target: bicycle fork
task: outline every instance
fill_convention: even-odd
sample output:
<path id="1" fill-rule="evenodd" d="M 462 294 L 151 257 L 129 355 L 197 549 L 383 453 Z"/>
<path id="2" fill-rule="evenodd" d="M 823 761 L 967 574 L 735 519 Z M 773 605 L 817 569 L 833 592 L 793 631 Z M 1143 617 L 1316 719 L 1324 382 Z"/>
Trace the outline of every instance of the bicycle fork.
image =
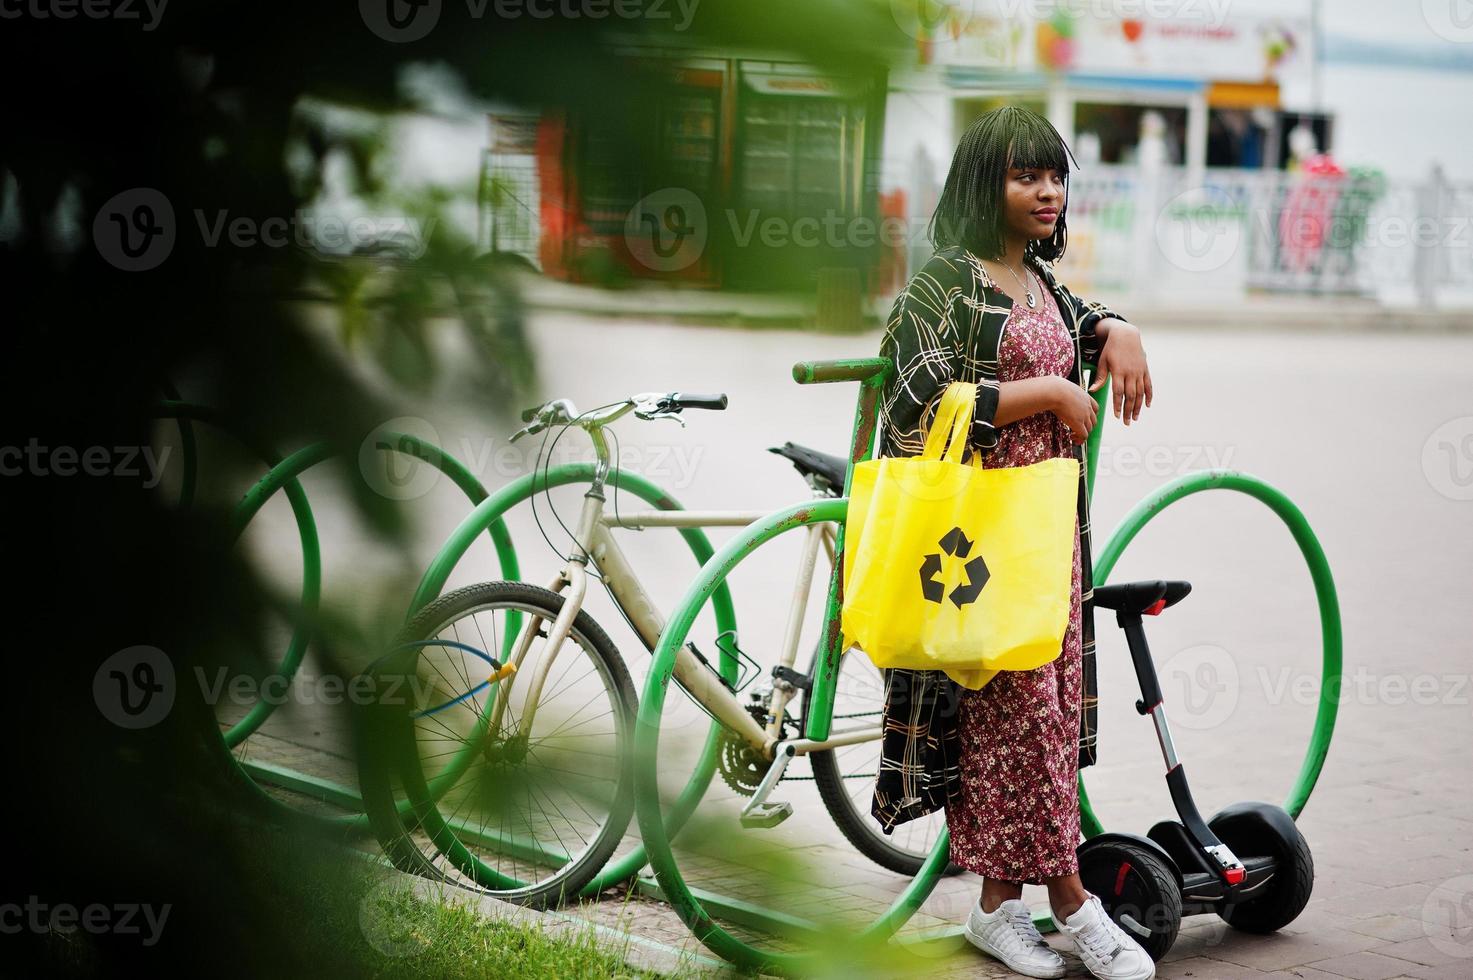
<path id="1" fill-rule="evenodd" d="M 546 679 L 565 639 L 569 636 L 573 622 L 580 610 L 587 590 L 587 552 L 575 540 L 575 550 L 568 563 L 547 586 L 550 591 L 561 594 L 566 586 L 565 601 L 547 634 L 541 634 L 541 625 L 548 620 L 528 613 L 528 622 L 523 626 L 508 664 L 516 669 L 499 686 L 488 730 L 492 735 L 500 730 L 500 721 L 508 702 L 512 682 L 521 675 L 521 667 L 536 636 L 546 635 L 545 652 L 527 680 L 530 686 L 515 738 L 530 737 L 537 708 Z M 584 518 L 580 523 L 580 529 L 589 525 L 589 512 L 596 518 L 602 497 L 595 502 L 585 499 Z"/>

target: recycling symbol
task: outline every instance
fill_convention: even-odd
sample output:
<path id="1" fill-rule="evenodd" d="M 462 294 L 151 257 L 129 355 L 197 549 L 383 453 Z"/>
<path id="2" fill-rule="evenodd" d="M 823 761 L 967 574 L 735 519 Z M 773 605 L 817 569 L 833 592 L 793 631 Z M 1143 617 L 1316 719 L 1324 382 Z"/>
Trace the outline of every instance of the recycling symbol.
<path id="1" fill-rule="evenodd" d="M 957 608 L 975 601 L 991 575 L 980 553 L 965 564 L 964 569 L 967 574 L 967 582 L 956 586 L 948 596 Z M 942 569 L 941 553 L 932 553 L 925 556 L 920 569 L 921 588 L 924 598 L 929 601 L 941 603 L 944 592 L 944 584 L 934 578 Z M 965 559 L 975 542 L 968 540 L 960 527 L 954 527 L 937 542 L 948 556 Z"/>

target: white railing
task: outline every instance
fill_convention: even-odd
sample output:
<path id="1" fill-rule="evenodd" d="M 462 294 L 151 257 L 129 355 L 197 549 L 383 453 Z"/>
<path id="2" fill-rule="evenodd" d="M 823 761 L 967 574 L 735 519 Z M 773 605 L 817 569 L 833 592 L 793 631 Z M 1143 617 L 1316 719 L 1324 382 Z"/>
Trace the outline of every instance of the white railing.
<path id="1" fill-rule="evenodd" d="M 1070 214 L 1072 271 L 1102 288 L 1138 297 L 1174 301 L 1210 301 L 1254 291 L 1303 296 L 1365 297 L 1390 305 L 1463 306 L 1473 301 L 1473 185 L 1447 182 L 1434 173 L 1422 181 L 1398 181 L 1357 173 L 1340 176 L 1209 168 L 1196 178 L 1184 168 L 1166 168 L 1148 175 L 1132 167 L 1097 167 L 1073 180 Z"/>
<path id="2" fill-rule="evenodd" d="M 1473 306 L 1473 184 L 1448 182 L 1435 173 L 1417 182 L 1353 175 L 1333 177 L 1275 171 L 1209 168 L 1196 175 L 1181 166 L 1147 172 L 1132 166 L 1095 165 L 1072 176 L 1068 211 L 1070 243 L 1060 274 L 1081 292 L 1187 305 L 1244 298 L 1249 292 L 1305 296 L 1364 297 L 1389 305 L 1440 308 Z M 923 227 L 922 202 L 934 199 L 935 188 L 907 188 L 908 223 Z M 921 235 L 916 235 L 907 251 L 912 271 L 931 254 Z"/>

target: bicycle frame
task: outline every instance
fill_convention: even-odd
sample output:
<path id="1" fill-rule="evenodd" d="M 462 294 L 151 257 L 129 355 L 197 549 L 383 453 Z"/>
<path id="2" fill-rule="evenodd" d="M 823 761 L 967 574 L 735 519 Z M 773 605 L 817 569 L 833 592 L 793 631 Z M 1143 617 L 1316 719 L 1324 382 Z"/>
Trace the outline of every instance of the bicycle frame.
<path id="1" fill-rule="evenodd" d="M 585 496 L 571 556 L 547 587 L 553 592 L 566 593 L 566 601 L 547 634 L 546 653 L 527 676 L 519 670 L 544 619 L 529 613 L 509 660 L 519 671 L 500 684 L 491 715 L 490 731 L 497 731 L 514 683 L 530 683 L 516 738 L 529 736 L 544 683 L 587 593 L 587 563 L 594 563 L 641 640 L 653 652 L 666 621 L 649 596 L 612 532 L 616 528 L 747 526 L 765 517 L 767 512 L 660 510 L 622 512 L 612 518 L 604 514 L 604 489 L 610 456 L 600 426 L 585 427 L 594 444 L 597 459 L 594 478 Z M 782 721 L 786 707 L 797 694 L 796 685 L 775 676 L 766 726 L 758 722 L 710 665 L 687 642 L 677 653 L 673 676 L 686 692 L 724 725 L 727 730 L 772 759 L 783 740 Z M 790 669 L 795 663 L 820 547 L 826 552 L 832 569 L 837 561 L 837 535 L 833 524 L 821 524 L 808 527 L 777 664 Z M 785 742 L 789 757 L 879 739 L 882 728 L 873 725 L 833 732 L 825 739 L 792 738 Z M 828 496 L 815 488 L 815 496 Z"/>

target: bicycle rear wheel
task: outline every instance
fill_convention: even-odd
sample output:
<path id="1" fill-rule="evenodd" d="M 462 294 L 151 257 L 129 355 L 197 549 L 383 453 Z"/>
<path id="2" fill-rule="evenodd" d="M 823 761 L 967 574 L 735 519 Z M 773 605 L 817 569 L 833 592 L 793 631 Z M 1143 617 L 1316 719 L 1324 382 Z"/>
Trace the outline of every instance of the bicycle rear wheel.
<path id="1" fill-rule="evenodd" d="M 630 749 L 637 701 L 629 675 L 611 640 L 586 612 L 580 611 L 547 673 L 529 731 L 521 731 L 533 677 L 547 656 L 543 640 L 566 600 L 559 594 L 521 582 L 492 582 L 459 589 L 426 606 L 405 629 L 400 644 L 375 671 L 385 691 L 397 677 L 408 695 L 381 719 L 380 746 L 362 778 L 371 819 L 383 846 L 401 867 L 470 887 L 508 901 L 542 908 L 572 896 L 595 877 L 616 848 L 633 816 L 633 775 Z M 500 664 L 528 629 L 532 642 L 515 675 L 498 682 L 489 681 L 493 659 Z M 506 701 L 499 716 L 493 709 L 499 695 Z"/>
<path id="2" fill-rule="evenodd" d="M 885 944 L 927 900 L 946 865 L 949 838 L 943 826 L 930 857 L 909 884 L 897 890 L 886 909 L 866 927 L 850 920 L 850 911 L 834 906 L 835 870 L 787 848 L 775 860 L 760 854 L 753 894 L 771 893 L 782 902 L 781 910 L 763 908 L 746 901 L 724 901 L 703 887 L 692 887 L 681 868 L 666 821 L 658 772 L 662 731 L 661 719 L 677 656 L 702 608 L 738 565 L 764 543 L 788 531 L 818 523 L 844 521 L 848 503 L 847 498 L 801 503 L 770 514 L 743 529 L 702 566 L 661 632 L 641 699 L 634 743 L 636 810 L 640 830 L 662 894 L 706 948 L 745 969 L 796 976 L 835 969 L 840 955 L 873 968 L 879 961 L 875 957 L 906 954 Z M 710 866 L 732 863 L 719 858 L 739 843 L 739 838 L 717 837 L 709 832 L 693 844 L 703 846 L 695 872 L 708 880 Z"/>
<path id="3" fill-rule="evenodd" d="M 813 775 L 825 807 L 844 836 L 866 857 L 889 870 L 913 878 L 934 850 L 937 838 L 946 826 L 944 810 L 900 824 L 887 836 L 870 812 L 881 755 L 881 741 L 876 739 L 809 754 Z M 851 648 L 842 654 L 838 673 L 833 718 L 843 729 L 882 724 L 888 672 L 880 671 L 863 653 Z M 949 863 L 944 874 L 956 874 L 965 869 Z"/>

